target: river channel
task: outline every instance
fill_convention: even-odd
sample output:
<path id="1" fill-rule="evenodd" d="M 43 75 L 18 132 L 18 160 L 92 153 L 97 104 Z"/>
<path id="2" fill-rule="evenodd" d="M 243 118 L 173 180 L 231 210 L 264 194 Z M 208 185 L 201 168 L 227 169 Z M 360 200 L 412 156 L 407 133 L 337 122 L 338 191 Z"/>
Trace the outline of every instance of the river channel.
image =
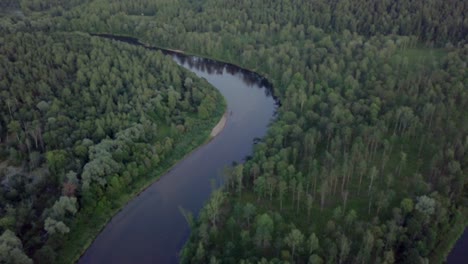
<path id="1" fill-rule="evenodd" d="M 108 224 L 80 259 L 78 263 L 178 263 L 178 253 L 187 239 L 190 231 L 186 222 L 178 208 L 181 207 L 196 214 L 210 196 L 212 190 L 211 181 L 222 182 L 222 172 L 224 167 L 235 162 L 243 162 L 253 151 L 254 141 L 264 136 L 275 114 L 278 103 L 271 93 L 272 89 L 267 80 L 257 74 L 230 64 L 171 51 L 148 47 L 133 38 L 108 35 L 98 35 L 100 36 L 162 52 L 172 57 L 176 63 L 205 79 L 222 93 L 227 103 L 227 121 L 223 131 L 207 144 L 199 148 L 177 164 L 174 168 L 125 206 Z M 466 250 L 468 242 L 468 230 L 465 231 L 446 260 L 448 264 L 466 263 Z"/>
<path id="2" fill-rule="evenodd" d="M 222 172 L 224 167 L 235 162 L 242 162 L 252 153 L 255 140 L 264 136 L 275 115 L 277 103 L 271 92 L 271 87 L 265 79 L 257 74 L 232 65 L 198 57 L 163 51 L 180 65 L 206 80 L 222 93 L 227 103 L 227 121 L 223 131 L 208 143 L 197 149 L 181 161 L 167 173 L 124 207 L 107 225 L 80 259 L 78 263 L 177 263 L 179 252 L 188 238 L 190 230 L 179 209 L 181 207 L 192 212 L 196 215 L 210 196 L 212 190 L 211 181 L 222 182 Z M 142 45 L 136 39 L 119 37 L 102 36 L 137 45 Z"/>

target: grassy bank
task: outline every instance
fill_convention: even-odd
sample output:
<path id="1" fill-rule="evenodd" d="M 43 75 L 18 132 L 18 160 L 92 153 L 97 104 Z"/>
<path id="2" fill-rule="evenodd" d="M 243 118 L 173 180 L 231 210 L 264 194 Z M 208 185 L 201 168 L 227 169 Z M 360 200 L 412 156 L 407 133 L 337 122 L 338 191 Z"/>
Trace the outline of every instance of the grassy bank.
<path id="1" fill-rule="evenodd" d="M 178 141 L 174 148 L 171 155 L 155 167 L 147 177 L 143 176 L 130 187 L 127 192 L 123 193 L 109 201 L 99 201 L 96 208 L 84 208 L 77 214 L 76 219 L 70 227 L 71 232 L 67 235 L 66 239 L 60 242 L 63 246 L 57 254 L 59 263 L 75 263 L 86 250 L 111 219 L 115 215 L 129 202 L 154 183 L 163 175 L 183 159 L 198 148 L 207 143 L 212 138 L 210 135 L 212 128 L 217 124 L 224 113 L 226 108 L 226 103 L 222 95 L 218 92 L 220 102 L 210 118 L 197 125 L 197 129 L 193 129 Z"/>
<path id="2" fill-rule="evenodd" d="M 432 253 L 429 259 L 429 263 L 444 263 L 457 242 L 464 232 L 465 229 L 468 225 L 468 208 L 463 208 L 456 214 L 452 221 L 451 228 L 444 234 L 437 247 L 438 250 Z"/>

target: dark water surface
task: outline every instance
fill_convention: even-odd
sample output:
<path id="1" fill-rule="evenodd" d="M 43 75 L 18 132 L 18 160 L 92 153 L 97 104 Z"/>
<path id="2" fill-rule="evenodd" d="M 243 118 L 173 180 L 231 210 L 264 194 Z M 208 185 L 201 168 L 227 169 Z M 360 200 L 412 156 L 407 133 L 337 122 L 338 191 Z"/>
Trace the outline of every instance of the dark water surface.
<path id="1" fill-rule="evenodd" d="M 465 228 L 465 230 L 463 234 L 458 240 L 454 247 L 448 256 L 447 261 L 448 264 L 464 264 L 468 263 L 468 228 Z"/>
<path id="2" fill-rule="evenodd" d="M 226 99 L 229 114 L 225 129 L 209 143 L 198 149 L 176 165 L 172 170 L 162 177 L 122 209 L 108 224 L 81 258 L 78 263 L 178 263 L 178 253 L 186 241 L 189 235 L 189 228 L 178 208 L 180 206 L 192 212 L 198 212 L 212 192 L 210 181 L 214 179 L 221 181 L 223 168 L 234 161 L 241 162 L 252 153 L 254 139 L 263 137 L 266 133 L 269 124 L 273 119 L 277 105 L 271 93 L 271 88 L 264 78 L 254 73 L 244 70 L 232 65 L 192 56 L 188 56 L 172 53 L 167 53 L 179 64 L 205 79 L 220 91 Z M 135 39 L 126 38 L 115 38 L 123 41 L 139 45 Z"/>

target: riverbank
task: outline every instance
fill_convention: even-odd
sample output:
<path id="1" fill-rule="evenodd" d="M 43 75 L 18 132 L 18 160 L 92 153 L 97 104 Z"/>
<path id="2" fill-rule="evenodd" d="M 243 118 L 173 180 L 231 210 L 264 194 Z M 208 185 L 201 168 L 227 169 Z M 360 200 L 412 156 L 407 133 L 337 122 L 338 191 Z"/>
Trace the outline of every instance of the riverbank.
<path id="1" fill-rule="evenodd" d="M 276 110 L 277 103 L 271 94 L 271 87 L 264 82 L 264 78 L 253 73 L 218 62 L 201 58 L 182 57 L 173 53 L 166 53 L 174 58 L 178 63 L 204 79 L 217 88 L 224 97 L 230 110 L 243 117 L 236 126 L 231 126 L 226 123 L 232 120 L 225 111 L 220 112 L 207 134 L 205 138 L 210 137 L 210 142 L 172 167 L 166 176 L 143 192 L 122 209 L 94 240 L 87 243 L 91 245 L 80 259 L 78 263 L 110 263 L 114 262 L 123 263 L 176 263 L 178 252 L 188 236 L 189 232 L 186 222 L 178 209 L 182 207 L 194 213 L 198 212 L 211 193 L 213 180 L 221 180 L 223 169 L 234 162 L 243 162 L 246 156 L 251 155 L 255 139 L 261 138 L 265 135 Z M 121 39 L 129 44 L 140 45 L 132 39 L 127 40 Z M 216 136 L 216 140 L 212 140 L 211 133 Z M 139 241 L 138 245 L 129 241 Z M 116 239 L 116 237 L 126 238 L 124 240 Z M 123 250 L 114 251 L 115 247 Z"/>
<path id="2" fill-rule="evenodd" d="M 438 250 L 430 255 L 429 260 L 430 263 L 446 263 L 447 258 L 454 248 L 458 241 L 464 233 L 465 230 L 468 225 L 468 208 L 463 208 L 454 218 L 451 224 L 452 228 L 445 234 L 438 244 L 437 248 Z"/>
<path id="3" fill-rule="evenodd" d="M 225 112 L 218 123 L 217 124 L 212 130 L 210 136 L 212 138 L 216 137 L 218 134 L 222 132 L 227 122 L 227 112 Z"/>
<path id="4" fill-rule="evenodd" d="M 445 237 L 444 235 L 440 242 L 441 246 L 439 251 L 438 249 L 437 252 L 433 253 L 441 256 L 437 257 L 435 258 L 437 259 L 442 259 L 438 261 L 435 262 L 437 263 L 442 262 L 446 257 L 456 243 L 458 237 L 463 233 L 463 229 L 460 230 L 455 228 L 450 230 L 452 231 L 450 233 L 449 231 Z M 177 51 L 176 52 L 184 54 L 192 54 L 192 53 L 184 51 Z M 218 60 L 216 61 L 224 61 L 218 58 L 214 58 L 208 56 L 208 58 Z M 459 222 L 455 221 L 454 225 L 459 227 Z M 227 64 L 234 65 L 236 64 L 229 63 Z M 444 247 L 448 248 L 446 250 L 441 248 L 446 248 Z M 148 44 L 144 44 L 148 46 L 150 45 Z"/>
<path id="5" fill-rule="evenodd" d="M 97 32 L 99 33 L 89 33 L 78 31 L 76 33 L 94 36 L 107 38 L 112 39 L 120 39 L 120 41 L 128 42 L 128 39 L 130 39 L 137 45 L 150 49 L 159 50 L 163 52 L 167 52 L 180 55 L 187 56 L 194 56 L 220 63 L 238 68 L 244 71 L 250 72 L 262 77 L 263 78 L 262 82 L 266 82 L 268 86 L 276 87 L 274 83 L 275 79 L 270 77 L 266 72 L 260 72 L 258 68 L 254 67 L 248 67 L 245 65 L 241 65 L 241 63 L 227 60 L 224 58 L 208 54 L 192 52 L 188 50 L 174 49 L 169 48 L 165 46 L 158 45 L 147 40 L 143 37 L 139 39 L 137 36 L 125 34 L 114 35 L 107 33 Z M 281 103 L 273 88 L 272 88 L 271 94 L 275 101 L 278 107 Z"/>
<path id="6" fill-rule="evenodd" d="M 77 216 L 75 221 L 70 227 L 71 232 L 67 235 L 67 240 L 63 243 L 64 247 L 57 254 L 59 263 L 76 263 L 91 245 L 97 237 L 111 220 L 130 202 L 159 180 L 178 165 L 180 161 L 184 159 L 203 146 L 209 143 L 213 137 L 217 135 L 224 129 L 226 121 L 226 100 L 218 90 L 219 102 L 216 111 L 213 112 L 213 116 L 206 121 L 208 125 L 199 130 L 194 130 L 187 133 L 178 143 L 174 148 L 173 155 L 167 158 L 165 162 L 161 163 L 159 167 L 155 167 L 151 176 L 142 178 L 138 181 L 134 183 L 133 191 L 122 195 L 110 203 L 108 203 L 109 207 L 106 208 L 99 205 L 95 208 L 81 211 Z M 91 214 L 93 219 L 88 219 Z M 214 136 L 211 133 L 216 132 Z"/>

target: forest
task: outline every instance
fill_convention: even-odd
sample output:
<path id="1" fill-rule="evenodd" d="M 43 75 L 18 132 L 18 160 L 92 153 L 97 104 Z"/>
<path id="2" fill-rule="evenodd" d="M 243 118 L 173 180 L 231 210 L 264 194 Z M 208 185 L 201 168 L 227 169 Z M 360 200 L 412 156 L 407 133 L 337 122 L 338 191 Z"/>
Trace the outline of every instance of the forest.
<path id="1" fill-rule="evenodd" d="M 373 1 L 369 0 L 314 0 L 310 1 L 220 0 L 128 0 L 44 1 L 22 0 L 19 5 L 26 17 L 5 17 L 0 25 L 0 96 L 5 103 L 0 104 L 0 158 L 4 160 L 0 180 L 0 257 L 15 259 L 18 263 L 39 262 L 66 262 L 75 258 L 76 249 L 85 246 L 76 233 L 86 226 L 107 219 L 123 194 L 131 193 L 141 179 L 189 148 L 184 140 L 210 127 L 223 110 L 218 94 L 204 82 L 177 67 L 160 54 L 148 53 L 141 49 L 90 37 L 84 33 L 105 33 L 135 37 L 154 46 L 176 49 L 236 64 L 260 73 L 272 82 L 275 94 L 281 102 L 277 118 L 248 161 L 225 170 L 225 187 L 215 192 L 194 221 L 190 221 L 191 235 L 181 254 L 181 263 L 441 263 L 454 243 L 453 228 L 467 225 L 468 185 L 468 70 L 468 7 L 464 0 Z M 72 95 L 80 94 L 79 103 Z"/>
<path id="2" fill-rule="evenodd" d="M 127 196 L 161 173 L 187 152 L 202 143 L 224 111 L 220 94 L 205 81 L 182 69 L 161 53 L 151 52 L 125 44 L 114 43 L 84 34 L 76 33 L 36 31 L 28 25 L 32 22 L 13 19 L 4 19 L 0 41 L 0 102 L 0 233 L 0 263 L 31 263 L 32 258 L 36 263 L 53 263 L 61 258 L 55 251 L 67 239 L 74 238 L 88 228 L 97 228 L 128 200 Z"/>

